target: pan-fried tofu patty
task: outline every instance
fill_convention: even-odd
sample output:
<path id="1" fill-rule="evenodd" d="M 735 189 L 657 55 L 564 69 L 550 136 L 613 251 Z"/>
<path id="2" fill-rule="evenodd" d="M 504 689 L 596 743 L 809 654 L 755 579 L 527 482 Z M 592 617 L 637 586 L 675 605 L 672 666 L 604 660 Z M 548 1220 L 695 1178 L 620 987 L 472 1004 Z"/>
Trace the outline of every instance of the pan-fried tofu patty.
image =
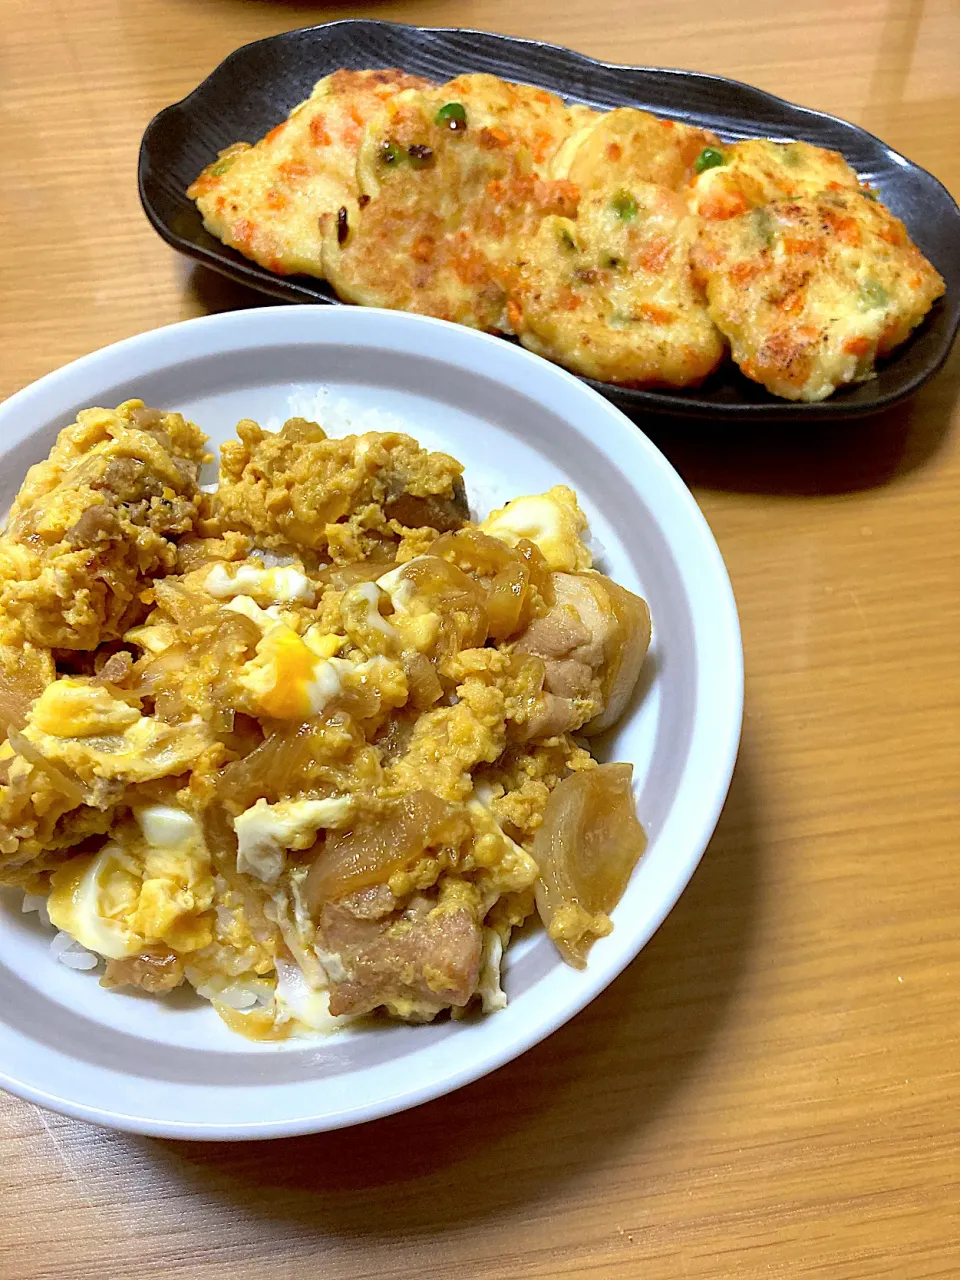
<path id="1" fill-rule="evenodd" d="M 731 345 L 733 358 L 745 374 L 778 395 L 792 400 L 819 401 L 841 385 L 870 378 L 876 361 L 905 340 L 945 290 L 942 278 L 910 239 L 902 222 L 866 195 L 849 189 L 768 204 L 732 219 L 704 224 L 693 255 L 695 269 L 706 290 L 710 314 Z"/>

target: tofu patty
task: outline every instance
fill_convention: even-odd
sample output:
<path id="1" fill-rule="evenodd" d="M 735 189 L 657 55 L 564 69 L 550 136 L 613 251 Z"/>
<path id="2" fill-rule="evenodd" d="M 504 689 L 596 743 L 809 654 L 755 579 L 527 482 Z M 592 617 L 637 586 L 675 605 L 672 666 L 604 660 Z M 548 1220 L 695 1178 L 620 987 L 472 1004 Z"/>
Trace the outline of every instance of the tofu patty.
<path id="1" fill-rule="evenodd" d="M 744 373 L 777 395 L 792 400 L 819 401 L 842 385 L 871 378 L 876 361 L 904 341 L 945 290 L 943 279 L 910 239 L 902 222 L 878 203 L 859 191 L 843 189 L 768 204 L 728 220 L 704 223 L 692 256 L 696 273 L 706 290 L 710 315 L 731 344 L 733 358 Z"/>

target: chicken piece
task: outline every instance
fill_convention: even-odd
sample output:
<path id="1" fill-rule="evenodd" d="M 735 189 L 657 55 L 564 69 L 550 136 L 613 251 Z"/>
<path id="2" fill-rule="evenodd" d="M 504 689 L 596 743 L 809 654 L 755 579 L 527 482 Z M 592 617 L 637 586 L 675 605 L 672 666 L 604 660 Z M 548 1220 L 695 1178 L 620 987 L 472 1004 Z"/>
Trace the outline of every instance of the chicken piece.
<path id="1" fill-rule="evenodd" d="M 184 969 L 182 960 L 172 951 L 160 952 L 145 952 L 134 956 L 108 960 L 100 985 L 106 988 L 114 988 L 124 986 L 136 987 L 152 995 L 166 995 L 184 982 Z"/>
<path id="2" fill-rule="evenodd" d="M 114 410 L 91 409 L 80 412 L 76 423 L 62 430 L 48 460 L 31 468 L 12 508 L 7 527 L 0 539 L 0 640 L 11 645 L 29 643 L 50 648 L 90 651 L 103 642 L 118 639 L 144 610 L 141 594 L 152 578 L 175 568 L 176 538 L 191 531 L 197 523 L 200 498 L 197 481 L 205 437 L 179 415 L 147 409 L 134 399 Z"/>
<path id="3" fill-rule="evenodd" d="M 294 545 L 327 554 L 337 562 L 351 562 L 366 558 L 392 560 L 389 544 L 397 540 L 407 521 L 422 521 L 427 527 L 449 529 L 463 523 L 467 514 L 461 465 L 446 454 L 426 452 L 410 437 L 394 433 L 373 433 L 330 440 L 316 423 L 291 418 L 276 435 L 263 431 L 254 421 L 242 421 L 236 430 L 240 440 L 226 443 L 221 450 L 221 474 L 217 505 L 222 526 L 254 535 L 261 546 L 283 551 Z"/>
<path id="4" fill-rule="evenodd" d="M 47 650 L 37 648 L 31 644 L 19 645 L 0 645 L 0 738 L 5 738 L 9 728 L 21 729 L 25 723 L 31 704 L 57 676 L 52 655 Z"/>
<path id="5" fill-rule="evenodd" d="M 364 1014 L 382 1007 L 394 1016 L 418 1022 L 431 1021 L 443 1008 L 464 1007 L 475 993 L 479 981 L 483 938 L 481 926 L 466 905 L 451 908 L 417 895 L 400 915 L 388 920 L 362 919 L 340 904 L 326 904 L 321 911 L 316 946 L 330 977 L 330 1013 L 335 1014 Z"/>
<path id="6" fill-rule="evenodd" d="M 544 699 L 540 714 L 527 722 L 527 738 L 544 737 L 579 729 L 586 734 L 597 734 L 610 727 L 622 715 L 638 678 L 650 639 L 650 614 L 645 602 L 603 575 L 592 571 L 579 574 L 554 573 L 552 577 L 556 603 L 542 616 L 535 619 L 516 643 L 515 653 L 539 655 L 545 664 Z"/>

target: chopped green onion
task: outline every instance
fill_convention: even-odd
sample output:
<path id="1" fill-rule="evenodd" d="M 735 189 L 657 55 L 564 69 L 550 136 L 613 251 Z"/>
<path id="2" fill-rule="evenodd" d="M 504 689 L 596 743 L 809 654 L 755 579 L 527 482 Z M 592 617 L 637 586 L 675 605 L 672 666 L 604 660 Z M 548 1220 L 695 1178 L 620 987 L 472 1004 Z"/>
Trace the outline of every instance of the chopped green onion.
<path id="1" fill-rule="evenodd" d="M 565 228 L 561 228 L 559 232 L 559 241 L 562 247 L 568 250 L 576 250 L 576 244 L 570 232 Z"/>
<path id="2" fill-rule="evenodd" d="M 751 217 L 756 233 L 768 248 L 773 244 L 776 226 L 773 217 L 765 207 L 759 207 L 752 210 Z"/>
<path id="3" fill-rule="evenodd" d="M 458 131 L 466 128 L 467 120 L 464 106 L 458 102 L 450 102 L 440 107 L 435 118 L 435 123 L 439 125 L 445 125 L 453 131 Z"/>
<path id="4" fill-rule="evenodd" d="M 637 216 L 638 209 L 637 202 L 629 192 L 621 191 L 615 195 L 611 203 L 612 209 L 622 221 L 630 221 Z"/>
<path id="5" fill-rule="evenodd" d="M 706 147 L 697 158 L 694 165 L 696 172 L 700 174 L 709 169 L 724 165 L 726 162 L 724 154 L 719 149 L 711 147 Z"/>
<path id="6" fill-rule="evenodd" d="M 234 154 L 215 163 L 210 170 L 210 175 L 218 177 L 224 175 L 231 167 L 236 157 Z"/>
<path id="7" fill-rule="evenodd" d="M 390 165 L 396 164 L 404 156 L 404 150 L 391 140 L 385 140 L 380 147 L 380 158 L 382 163 Z"/>

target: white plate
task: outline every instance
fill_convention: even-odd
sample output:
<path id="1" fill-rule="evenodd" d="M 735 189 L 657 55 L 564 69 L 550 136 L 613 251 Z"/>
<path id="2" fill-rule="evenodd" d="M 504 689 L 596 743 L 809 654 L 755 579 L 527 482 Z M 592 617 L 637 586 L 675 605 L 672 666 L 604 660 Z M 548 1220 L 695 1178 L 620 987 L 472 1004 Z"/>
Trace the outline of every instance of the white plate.
<path id="1" fill-rule="evenodd" d="M 448 1092 L 507 1062 L 555 1030 L 607 986 L 650 938 L 687 884 L 713 830 L 731 778 L 742 720 L 742 653 L 734 599 L 718 549 L 694 501 L 664 457 L 619 411 L 571 375 L 499 339 L 410 314 L 290 305 L 218 315 L 147 333 L 81 359 L 17 394 L 0 407 L 0 510 L 8 507 L 28 466 L 45 456 L 57 433 L 81 408 L 132 399 L 185 413 L 220 443 L 244 416 L 275 427 L 287 417 L 348 402 L 359 427 L 367 408 L 396 414 L 425 444 L 446 449 L 465 463 L 469 496 L 480 513 L 509 497 L 566 482 L 577 490 L 602 555 L 600 567 L 649 600 L 655 639 L 633 706 L 603 744 L 603 757 L 634 762 L 638 811 L 650 837 L 649 847 L 614 915 L 615 931 L 594 946 L 585 973 L 564 966 L 541 931 L 509 949 L 505 974 L 508 1008 L 487 1018 L 417 1027 L 385 1025 L 319 1040 L 257 1045 L 231 1034 L 211 1009 L 176 993 L 168 1002 L 100 989 L 95 973 L 72 971 L 49 957 L 49 933 L 19 909 L 20 894 L 5 891 L 0 916 L 0 1084 L 14 1093 L 70 1115 L 135 1132 L 198 1139 L 271 1137 L 331 1129 L 389 1114 Z"/>

